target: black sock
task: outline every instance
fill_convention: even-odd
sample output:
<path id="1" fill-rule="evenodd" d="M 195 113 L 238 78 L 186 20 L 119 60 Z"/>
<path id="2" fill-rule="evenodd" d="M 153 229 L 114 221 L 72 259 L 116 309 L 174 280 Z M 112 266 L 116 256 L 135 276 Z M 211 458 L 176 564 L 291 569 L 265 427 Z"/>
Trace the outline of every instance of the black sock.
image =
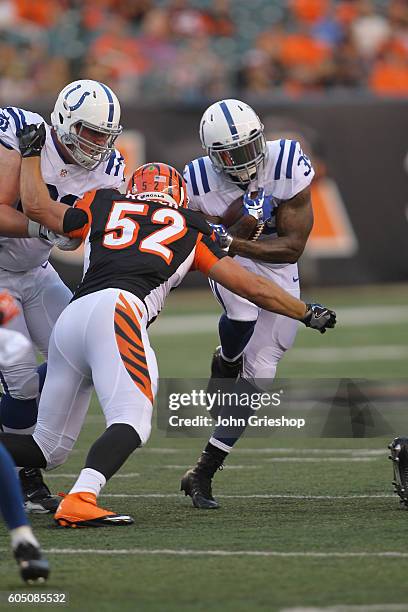
<path id="1" fill-rule="evenodd" d="M 126 424 L 112 424 L 92 446 L 87 457 L 85 467 L 93 469 L 103 474 L 108 481 L 120 468 L 134 451 L 137 448 L 141 445 L 141 439 L 133 427 Z"/>
<path id="2" fill-rule="evenodd" d="M 222 450 L 208 442 L 204 450 L 204 452 L 208 453 L 211 457 L 220 461 L 223 462 L 226 457 L 227 457 L 229 453 Z"/>

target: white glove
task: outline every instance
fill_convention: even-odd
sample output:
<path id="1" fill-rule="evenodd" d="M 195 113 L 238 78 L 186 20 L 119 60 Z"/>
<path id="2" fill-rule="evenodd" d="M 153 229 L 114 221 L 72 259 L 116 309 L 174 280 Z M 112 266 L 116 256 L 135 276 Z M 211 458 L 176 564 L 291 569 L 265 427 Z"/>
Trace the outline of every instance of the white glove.
<path id="1" fill-rule="evenodd" d="M 70 238 L 70 237 L 58 234 L 35 221 L 29 220 L 28 225 L 28 236 L 33 237 L 40 238 L 49 242 L 61 250 L 66 251 L 71 251 L 78 248 L 82 241 L 80 238 Z"/>

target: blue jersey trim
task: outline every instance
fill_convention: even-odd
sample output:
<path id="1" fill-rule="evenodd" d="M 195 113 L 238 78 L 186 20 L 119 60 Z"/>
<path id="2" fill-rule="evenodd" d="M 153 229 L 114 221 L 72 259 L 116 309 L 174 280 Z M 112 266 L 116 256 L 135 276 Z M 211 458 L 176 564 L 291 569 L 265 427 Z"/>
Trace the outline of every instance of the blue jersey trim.
<path id="1" fill-rule="evenodd" d="M 277 162 L 275 167 L 274 178 L 277 181 L 280 177 L 282 162 L 284 151 L 285 143 L 285 139 L 281 139 L 280 142 L 280 150 Z"/>
<path id="2" fill-rule="evenodd" d="M 191 185 L 193 190 L 193 194 L 198 196 L 199 192 L 197 184 L 195 171 L 194 169 L 193 162 L 189 162 L 188 166 L 190 173 Z"/>
<path id="3" fill-rule="evenodd" d="M 221 101 L 223 102 L 220 102 L 220 106 L 228 123 L 232 136 L 238 138 L 238 133 L 233 118 L 227 105 L 225 101 Z"/>
<path id="4" fill-rule="evenodd" d="M 17 109 L 21 119 L 21 123 L 23 128 L 27 125 L 26 120 L 24 114 L 22 110 L 18 108 L 19 109 Z"/>
<path id="5" fill-rule="evenodd" d="M 6 109 L 9 114 L 12 118 L 14 122 L 16 128 L 16 132 L 22 129 L 21 127 L 20 120 L 18 116 L 12 107 L 7 107 Z"/>
<path id="6" fill-rule="evenodd" d="M 119 175 L 119 171 L 122 165 L 123 165 L 122 163 L 124 159 L 122 156 L 119 156 L 118 160 L 117 161 L 116 169 L 114 173 L 115 176 L 117 176 Z"/>
<path id="7" fill-rule="evenodd" d="M 292 172 L 293 162 L 297 141 L 292 140 L 290 146 L 288 158 L 286 170 L 286 178 L 291 179 L 292 177 Z"/>
<path id="8" fill-rule="evenodd" d="M 204 189 L 204 193 L 208 193 L 210 190 L 210 188 L 208 180 L 207 173 L 205 165 L 204 158 L 199 158 L 198 160 L 203 188 Z"/>
<path id="9" fill-rule="evenodd" d="M 113 151 L 109 159 L 105 172 L 106 174 L 110 174 L 111 171 L 114 165 L 115 157 L 116 159 L 116 151 Z"/>

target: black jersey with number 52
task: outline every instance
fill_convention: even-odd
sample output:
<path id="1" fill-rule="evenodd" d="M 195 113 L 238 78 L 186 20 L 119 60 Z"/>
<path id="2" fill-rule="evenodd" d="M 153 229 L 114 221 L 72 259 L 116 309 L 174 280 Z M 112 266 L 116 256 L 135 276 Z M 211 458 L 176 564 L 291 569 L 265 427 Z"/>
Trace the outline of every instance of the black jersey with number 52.
<path id="1" fill-rule="evenodd" d="M 83 238 L 86 242 L 87 270 L 81 283 L 74 294 L 74 299 L 107 288 L 117 288 L 131 292 L 144 301 L 151 320 L 161 309 L 165 299 L 171 289 L 179 284 L 189 270 L 198 269 L 207 274 L 211 267 L 225 254 L 211 238 L 212 230 L 200 213 L 182 208 L 172 208 L 157 202 L 137 200 L 137 196 L 129 194 L 125 196 L 116 190 L 109 189 L 89 192 L 75 205 L 87 213 L 88 223 L 79 230 L 70 232 L 70 236 Z"/>

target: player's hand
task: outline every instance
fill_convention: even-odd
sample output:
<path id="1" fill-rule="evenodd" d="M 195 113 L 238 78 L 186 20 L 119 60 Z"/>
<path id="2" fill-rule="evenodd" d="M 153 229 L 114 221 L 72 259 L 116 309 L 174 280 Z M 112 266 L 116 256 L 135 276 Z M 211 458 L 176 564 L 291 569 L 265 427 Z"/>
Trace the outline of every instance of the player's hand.
<path id="1" fill-rule="evenodd" d="M 24 158 L 40 156 L 46 139 L 46 133 L 45 124 L 43 123 L 38 125 L 32 124 L 24 126 L 22 130 L 17 131 L 17 135 L 19 142 L 19 147 L 22 157 Z"/>
<path id="2" fill-rule="evenodd" d="M 248 191 L 243 197 L 244 214 L 249 215 L 255 218 L 258 226 L 263 224 L 271 217 L 271 213 L 273 200 L 272 196 L 265 196 L 265 192 L 264 188 L 260 188 L 256 197 L 252 198 Z"/>
<path id="3" fill-rule="evenodd" d="M 20 311 L 16 301 L 9 293 L 5 292 L 0 292 L 0 325 L 5 324 L 18 315 Z"/>
<path id="4" fill-rule="evenodd" d="M 233 238 L 226 229 L 224 225 L 220 224 L 216 224 L 208 223 L 213 230 L 213 235 L 216 241 L 220 247 L 224 250 L 228 250 L 233 240 Z"/>
<path id="5" fill-rule="evenodd" d="M 314 303 L 315 304 L 306 304 L 307 308 L 306 316 L 301 320 L 306 326 L 311 328 L 316 329 L 321 333 L 325 333 L 328 328 L 334 328 L 336 324 L 336 313 L 322 305 Z"/>
<path id="6" fill-rule="evenodd" d="M 82 238 L 71 238 L 67 236 L 57 234 L 51 231 L 48 231 L 48 240 L 55 246 L 61 250 L 66 251 L 71 251 L 75 250 L 79 247 L 82 242 Z"/>
<path id="7" fill-rule="evenodd" d="M 82 241 L 80 238 L 70 238 L 70 237 L 58 234 L 35 221 L 29 219 L 28 226 L 28 236 L 34 238 L 40 238 L 49 242 L 61 250 L 68 251 L 74 250 L 79 247 Z"/>

